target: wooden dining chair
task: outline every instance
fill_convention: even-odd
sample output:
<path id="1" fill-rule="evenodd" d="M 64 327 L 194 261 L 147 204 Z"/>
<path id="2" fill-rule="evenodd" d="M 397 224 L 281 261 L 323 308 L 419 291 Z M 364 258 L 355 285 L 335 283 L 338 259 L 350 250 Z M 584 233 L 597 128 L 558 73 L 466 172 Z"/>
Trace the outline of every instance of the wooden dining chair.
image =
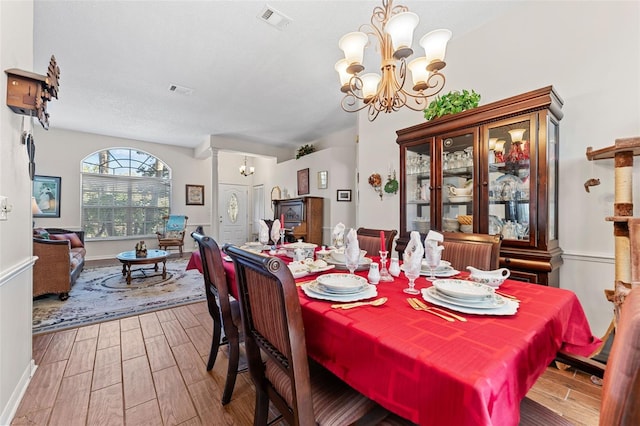
<path id="1" fill-rule="evenodd" d="M 600 408 L 599 426 L 636 426 L 640 424 L 640 287 L 636 287 L 628 295 L 622 306 L 616 333 L 608 360 L 606 365 L 591 359 L 561 352 L 558 359 L 566 363 L 603 378 L 603 384 Z M 524 398 L 521 404 L 521 425 L 574 425 L 561 416 L 529 398 Z"/>
<path id="2" fill-rule="evenodd" d="M 360 249 L 366 250 L 369 256 L 378 256 L 380 249 L 380 229 L 374 229 L 359 227 L 356 232 Z M 389 253 L 389 257 L 392 250 L 394 239 L 397 233 L 397 230 L 382 230 L 385 234 L 385 248 Z"/>
<path id="3" fill-rule="evenodd" d="M 245 340 L 245 348 L 248 358 L 250 375 L 255 385 L 256 395 L 254 425 L 267 425 L 270 400 L 290 425 L 348 425 L 353 424 L 374 425 L 389 414 L 374 402 L 351 388 L 327 370 L 308 359 L 307 354 L 304 328 L 298 292 L 294 279 L 289 269 L 281 259 L 252 253 L 231 245 L 225 245 L 223 249 L 234 261 Z"/>
<path id="4" fill-rule="evenodd" d="M 206 296 L 208 309 L 213 321 L 213 334 L 209 357 L 206 368 L 209 372 L 214 366 L 221 342 L 221 332 L 224 328 L 225 338 L 228 343 L 229 357 L 226 381 L 221 401 L 223 405 L 230 402 L 236 380 L 239 362 L 239 353 L 240 335 L 239 331 L 241 320 L 238 301 L 230 296 L 227 283 L 220 250 L 214 239 L 203 234 L 200 227 L 191 234 L 198 244 L 202 265 Z"/>
<path id="5" fill-rule="evenodd" d="M 465 271 L 467 266 L 471 266 L 483 270 L 494 270 L 499 268 L 499 259 L 501 243 L 501 235 L 496 235 L 454 232 L 443 232 L 444 240 L 442 244 L 445 248 L 442 252 L 442 259 L 451 262 L 451 266 L 456 270 Z"/>

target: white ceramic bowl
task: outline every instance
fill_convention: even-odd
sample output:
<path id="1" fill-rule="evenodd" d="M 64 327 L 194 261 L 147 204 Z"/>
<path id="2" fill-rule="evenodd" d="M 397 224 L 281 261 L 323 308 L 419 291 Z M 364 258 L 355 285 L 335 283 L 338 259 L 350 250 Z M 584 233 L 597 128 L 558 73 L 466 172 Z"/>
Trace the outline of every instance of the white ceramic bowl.
<path id="1" fill-rule="evenodd" d="M 341 263 L 346 263 L 346 258 L 344 252 L 345 248 L 339 248 L 341 249 L 336 249 L 331 252 L 331 254 L 332 258 Z M 362 262 L 367 252 L 366 250 L 360 250 L 360 260 L 359 258 L 360 263 Z"/>
<path id="2" fill-rule="evenodd" d="M 314 258 L 314 251 L 317 246 L 317 244 L 301 242 L 295 242 L 297 243 L 284 244 L 284 248 L 286 251 L 286 255 L 291 258 L 295 258 L 295 250 L 299 248 L 303 250 L 305 258 Z"/>

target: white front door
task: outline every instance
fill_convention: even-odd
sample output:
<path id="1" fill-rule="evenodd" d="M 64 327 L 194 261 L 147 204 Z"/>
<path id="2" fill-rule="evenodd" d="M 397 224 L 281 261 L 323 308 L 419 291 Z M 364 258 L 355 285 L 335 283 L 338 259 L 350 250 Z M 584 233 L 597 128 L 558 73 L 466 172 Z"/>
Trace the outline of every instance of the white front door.
<path id="1" fill-rule="evenodd" d="M 219 246 L 228 243 L 236 245 L 242 245 L 248 241 L 248 187 L 243 185 L 218 184 L 219 194 L 218 201 L 219 205 L 220 237 Z"/>

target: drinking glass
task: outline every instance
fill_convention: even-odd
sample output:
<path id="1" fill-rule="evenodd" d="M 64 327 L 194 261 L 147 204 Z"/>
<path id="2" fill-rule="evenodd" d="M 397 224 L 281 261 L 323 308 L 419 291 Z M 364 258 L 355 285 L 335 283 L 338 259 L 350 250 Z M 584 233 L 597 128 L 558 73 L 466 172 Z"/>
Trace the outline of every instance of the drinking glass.
<path id="1" fill-rule="evenodd" d="M 420 294 L 419 290 L 415 289 L 415 281 L 419 276 L 420 269 L 421 267 L 420 263 L 412 265 L 408 262 L 403 264 L 404 266 L 404 273 L 408 280 L 409 280 L 408 287 L 403 290 L 406 293 L 414 295 Z"/>
<path id="2" fill-rule="evenodd" d="M 270 240 L 268 233 L 265 233 L 259 232 L 259 242 L 262 244 L 263 248 L 264 249 L 267 245 L 269 242 L 269 238 Z"/>
<path id="3" fill-rule="evenodd" d="M 346 266 L 350 273 L 350 274 L 354 274 L 354 273 L 357 268 L 359 261 L 359 254 L 360 254 L 359 250 L 352 256 L 349 255 L 350 250 L 345 249 L 345 260 Z"/>
<path id="4" fill-rule="evenodd" d="M 435 269 L 439 266 L 441 259 L 441 251 L 442 251 L 441 247 L 435 246 L 426 246 L 425 249 L 425 256 L 427 265 L 430 270 L 430 275 L 428 279 L 430 281 L 436 280 L 435 273 Z"/>
<path id="5" fill-rule="evenodd" d="M 283 228 L 281 228 L 279 232 L 280 232 L 280 235 L 281 247 L 284 247 L 285 235 L 285 229 Z"/>

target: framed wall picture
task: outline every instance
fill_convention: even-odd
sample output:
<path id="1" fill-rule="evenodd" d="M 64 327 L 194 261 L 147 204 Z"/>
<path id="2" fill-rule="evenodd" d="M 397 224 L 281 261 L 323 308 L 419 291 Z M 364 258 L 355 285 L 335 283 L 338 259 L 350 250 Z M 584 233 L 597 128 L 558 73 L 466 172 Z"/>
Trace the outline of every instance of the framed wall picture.
<path id="1" fill-rule="evenodd" d="M 204 205 L 204 185 L 194 185 L 186 184 L 186 205 Z"/>
<path id="2" fill-rule="evenodd" d="M 297 171 L 297 185 L 298 195 L 304 195 L 309 194 L 310 190 L 309 189 L 309 168 L 308 168 Z"/>
<path id="3" fill-rule="evenodd" d="M 33 181 L 33 196 L 40 212 L 34 212 L 32 216 L 36 218 L 43 217 L 60 218 L 61 196 L 61 177 L 43 176 L 35 175 Z"/>
<path id="4" fill-rule="evenodd" d="M 320 189 L 327 189 L 328 185 L 328 171 L 319 171 L 317 177 L 318 181 L 317 185 L 319 190 Z"/>
<path id="5" fill-rule="evenodd" d="M 350 202 L 352 199 L 352 195 L 351 197 L 352 192 L 351 190 L 343 189 L 339 189 L 341 190 L 337 190 L 337 201 L 342 202 Z"/>

